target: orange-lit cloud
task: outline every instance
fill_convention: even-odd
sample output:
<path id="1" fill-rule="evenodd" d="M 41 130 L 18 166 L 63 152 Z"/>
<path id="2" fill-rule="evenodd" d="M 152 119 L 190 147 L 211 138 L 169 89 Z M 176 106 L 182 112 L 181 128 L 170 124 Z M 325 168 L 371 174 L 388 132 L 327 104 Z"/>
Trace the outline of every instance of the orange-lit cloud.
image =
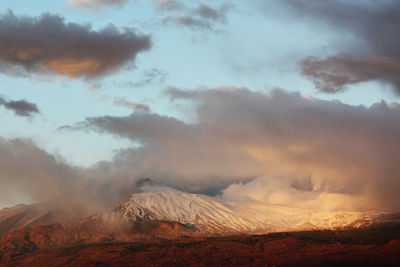
<path id="1" fill-rule="evenodd" d="M 22 17 L 16 17 L 12 12 L 0 16 L 0 70 L 6 73 L 21 73 L 21 69 L 30 74 L 54 74 L 67 76 L 71 78 L 95 78 L 118 70 L 125 66 L 133 63 L 137 54 L 151 48 L 149 36 L 137 34 L 133 29 L 120 30 L 111 24 L 101 30 L 96 31 L 87 26 L 71 23 L 65 23 L 61 16 L 46 14 L 36 18 Z"/>

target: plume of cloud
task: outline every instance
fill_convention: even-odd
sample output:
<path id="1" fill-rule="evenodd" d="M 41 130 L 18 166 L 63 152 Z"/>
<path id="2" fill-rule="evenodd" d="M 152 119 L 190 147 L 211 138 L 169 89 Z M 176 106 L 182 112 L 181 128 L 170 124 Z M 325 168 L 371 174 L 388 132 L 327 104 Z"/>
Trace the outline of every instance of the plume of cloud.
<path id="1" fill-rule="evenodd" d="M 55 197 L 62 196 L 64 192 L 69 192 L 75 176 L 75 170 L 67 165 L 57 162 L 56 158 L 36 146 L 32 141 L 23 139 L 15 139 L 9 140 L 0 138 L 0 167 L 2 170 L 0 176 L 0 181 L 1 187 L 7 187 L 9 192 L 18 192 L 27 195 L 32 199 L 39 199 L 43 196 Z"/>
<path id="2" fill-rule="evenodd" d="M 315 1 L 311 3 L 305 0 L 295 1 L 286 0 L 279 3 L 289 8 L 291 16 L 319 25 L 320 30 L 337 31 L 343 39 L 342 47 L 338 54 L 322 58 L 309 57 L 300 62 L 302 74 L 312 79 L 319 90 L 330 93 L 345 90 L 348 85 L 369 81 L 377 81 L 391 85 L 397 93 L 400 93 L 399 77 L 400 73 L 400 22 L 398 14 L 400 7 L 400 1 L 355 1 L 351 2 L 338 0 L 330 1 Z M 345 36 L 351 36 L 350 40 Z"/>
<path id="3" fill-rule="evenodd" d="M 137 176 L 149 176 L 162 183 L 192 191 L 214 192 L 231 184 L 221 195 L 226 198 L 241 200 L 245 199 L 269 203 L 310 208 L 339 209 L 363 209 L 400 210 L 398 190 L 400 190 L 400 160 L 399 155 L 400 113 L 399 104 L 377 103 L 369 107 L 347 105 L 337 101 L 325 101 L 277 90 L 269 94 L 230 87 L 192 91 L 184 91 L 171 87 L 167 93 L 174 101 L 187 101 L 195 106 L 196 122 L 189 124 L 173 118 L 150 113 L 136 113 L 123 117 L 106 116 L 89 118 L 66 128 L 76 130 L 91 130 L 127 138 L 140 146 L 120 150 L 116 155 L 113 164 L 134 170 Z M 247 182 L 259 176 L 253 182 L 242 184 L 238 181 Z"/>
<path id="4" fill-rule="evenodd" d="M 129 63 L 133 63 L 137 54 L 150 49 L 151 44 L 149 36 L 137 34 L 133 29 L 120 30 L 111 24 L 99 31 L 92 30 L 90 26 L 64 22 L 63 18 L 57 15 L 44 14 L 39 17 L 17 17 L 11 11 L 0 16 L 0 62 L 2 66 L 0 70 L 6 73 L 21 73 L 21 69 L 28 74 L 51 74 L 63 75 L 73 78 L 93 78 L 105 75 L 118 70 Z"/>
<path id="5" fill-rule="evenodd" d="M 29 102 L 25 100 L 20 100 L 16 101 L 12 100 L 7 100 L 0 96 L 0 106 L 2 106 L 7 109 L 13 111 L 17 116 L 30 117 L 31 117 L 36 114 L 39 114 L 40 112 L 36 104 L 34 103 Z"/>
<path id="6" fill-rule="evenodd" d="M 66 202 L 77 205 L 93 213 L 93 210 L 111 206 L 120 201 L 129 194 L 136 192 L 135 177 L 132 177 L 130 172 L 122 167 L 118 167 L 108 162 L 100 162 L 89 168 L 82 168 L 70 165 L 57 155 L 54 155 L 38 147 L 32 140 L 26 139 L 5 139 L 0 136 L 0 183 L 1 193 L 0 204 L 16 201 L 16 196 L 28 202 Z"/>

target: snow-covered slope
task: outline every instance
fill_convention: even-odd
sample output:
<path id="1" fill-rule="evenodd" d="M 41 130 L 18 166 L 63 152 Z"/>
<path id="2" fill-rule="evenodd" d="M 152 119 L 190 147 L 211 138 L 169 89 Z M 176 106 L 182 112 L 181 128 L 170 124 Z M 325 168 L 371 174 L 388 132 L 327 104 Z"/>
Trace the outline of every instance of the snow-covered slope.
<path id="1" fill-rule="evenodd" d="M 94 232 L 98 230 L 115 232 L 115 229 L 130 229 L 136 233 L 150 225 L 153 229 L 156 225 L 161 225 L 165 222 L 178 223 L 183 224 L 182 227 L 191 231 L 195 230 L 200 234 L 266 233 L 270 232 L 321 229 L 333 229 L 351 227 L 357 228 L 376 223 L 400 221 L 400 217 L 376 212 L 337 212 L 303 209 L 272 205 L 244 202 L 234 202 L 199 194 L 192 194 L 153 184 L 149 179 L 141 187 L 142 191 L 131 195 L 110 211 L 98 213 L 94 211 L 85 211 L 69 203 L 51 202 L 28 205 L 20 205 L 12 208 L 0 210 L 0 236 L 8 232 L 26 227 L 59 223 L 72 229 L 76 227 Z"/>
<path id="2" fill-rule="evenodd" d="M 277 231 L 285 231 L 319 229 L 329 229 L 349 227 L 361 227 L 376 221 L 380 213 L 342 212 L 319 211 L 243 202 L 231 202 L 208 196 L 182 192 L 171 188 L 154 185 L 144 185 L 142 193 L 133 194 L 119 204 L 112 214 L 107 215 L 110 219 L 122 216 L 125 220 L 133 221 L 150 220 L 174 221 L 193 227 L 202 232 L 211 233 L 232 233 L 236 232 L 257 233 L 263 233 Z"/>

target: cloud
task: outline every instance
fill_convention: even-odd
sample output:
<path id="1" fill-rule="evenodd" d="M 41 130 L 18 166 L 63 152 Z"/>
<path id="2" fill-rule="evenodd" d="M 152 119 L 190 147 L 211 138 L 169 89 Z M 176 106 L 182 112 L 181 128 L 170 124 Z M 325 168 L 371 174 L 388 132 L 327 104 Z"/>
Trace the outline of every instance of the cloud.
<path id="1" fill-rule="evenodd" d="M 184 15 L 180 15 L 178 16 L 169 16 L 165 18 L 164 17 L 163 23 L 172 23 L 176 25 L 187 27 L 193 29 L 212 30 L 213 28 L 212 24 L 207 21 L 205 21 L 201 19 L 189 16 Z"/>
<path id="2" fill-rule="evenodd" d="M 222 6 L 221 7 L 220 9 L 216 9 L 209 6 L 203 3 L 202 3 L 194 10 L 194 14 L 196 14 L 205 19 L 219 21 L 225 21 L 226 19 L 226 12 L 230 7 L 230 6 L 226 4 Z"/>
<path id="3" fill-rule="evenodd" d="M 134 88 L 136 87 L 140 87 L 152 84 L 159 84 L 164 83 L 168 75 L 168 73 L 164 71 L 160 70 L 156 68 L 152 68 L 152 69 L 144 71 L 142 75 L 143 76 L 141 80 L 135 82 L 133 81 L 129 81 L 123 84 L 123 86 L 126 86 Z"/>
<path id="4" fill-rule="evenodd" d="M 298 1 L 284 1 L 280 3 L 289 8 L 290 15 L 300 19 L 318 26 L 321 31 L 332 31 L 340 33 L 342 45 L 336 45 L 342 49 L 337 55 L 332 55 L 325 58 L 307 58 L 299 63 L 303 74 L 311 79 L 319 90 L 330 93 L 345 90 L 348 85 L 369 81 L 377 81 L 391 85 L 397 93 L 400 93 L 399 77 L 400 73 L 400 26 L 398 12 L 400 5 L 399 1 L 360 1 L 352 2 L 336 0 L 332 1 L 319 1 L 311 4 L 304 0 Z"/>
<path id="5" fill-rule="evenodd" d="M 232 7 L 232 5 L 227 3 L 222 4 L 220 7 L 213 7 L 204 3 L 200 3 L 197 7 L 193 8 L 184 8 L 183 6 L 174 4 L 167 1 L 168 4 L 164 3 L 165 1 L 160 1 L 164 4 L 155 4 L 160 9 L 171 11 L 180 11 L 175 14 L 167 16 L 163 20 L 163 24 L 173 24 L 189 28 L 193 30 L 206 30 L 215 31 L 215 26 L 219 24 L 224 24 L 227 20 L 227 13 Z"/>
<path id="6" fill-rule="evenodd" d="M 9 140 L 0 138 L 0 167 L 2 170 L 0 176 L 0 181 L 1 187 L 7 187 L 9 191 L 22 193 L 28 196 L 32 199 L 41 199 L 42 196 L 57 197 L 62 196 L 64 191 L 69 193 L 72 180 L 75 176 L 75 170 L 67 165 L 57 162 L 56 158 L 36 146 L 32 141 L 24 139 L 13 139 Z"/>
<path id="7" fill-rule="evenodd" d="M 192 191 L 215 192 L 228 186 L 221 196 L 228 199 L 260 201 L 268 203 L 309 208 L 334 209 L 364 209 L 399 210 L 400 171 L 399 156 L 400 112 L 399 105 L 381 102 L 368 107 L 347 105 L 337 101 L 325 101 L 277 90 L 270 94 L 250 91 L 244 88 L 221 87 L 212 89 L 185 91 L 175 88 L 168 89 L 167 93 L 174 102 L 183 101 L 193 105 L 196 121 L 192 123 L 186 123 L 177 119 L 152 113 L 133 113 L 128 116 L 91 117 L 67 128 L 71 130 L 90 130 L 130 139 L 137 146 L 121 150 L 116 155 L 113 164 L 130 169 L 139 176 L 149 176 L 162 183 Z"/>
<path id="8" fill-rule="evenodd" d="M 57 15 L 45 14 L 35 18 L 25 17 L 17 17 L 10 11 L 0 17 L 0 62 L 2 66 L 0 70 L 5 73 L 10 74 L 23 71 L 29 74 L 54 74 L 66 76 L 73 78 L 94 78 L 112 73 L 134 62 L 136 56 L 143 51 L 149 50 L 151 45 L 149 36 L 137 34 L 133 29 L 120 30 L 111 24 L 98 31 L 92 30 L 90 26 L 85 26 L 73 23 L 65 23 L 63 18 Z"/>
<path id="9" fill-rule="evenodd" d="M 157 0 L 159 1 L 154 1 L 153 4 L 156 9 L 164 11 L 178 11 L 183 9 L 184 7 L 184 5 L 180 2 L 172 0 Z"/>
<path id="10" fill-rule="evenodd" d="M 128 3 L 129 2 L 135 2 L 138 0 L 68 0 L 68 3 L 74 6 L 77 6 L 85 8 L 98 8 L 106 6 L 122 6 Z"/>
<path id="11" fill-rule="evenodd" d="M 29 102 L 25 100 L 17 100 L 19 101 L 10 100 L 8 101 L 3 98 L 0 95 L 0 106 L 2 106 L 7 109 L 11 110 L 18 116 L 30 117 L 36 114 L 39 114 L 40 112 L 36 104 Z"/>
<path id="12" fill-rule="evenodd" d="M 122 106 L 130 108 L 134 110 L 140 110 L 147 111 L 147 113 L 150 109 L 149 106 L 144 104 L 132 102 L 127 100 L 124 98 L 114 98 L 114 105 Z"/>
<path id="13" fill-rule="evenodd" d="M 286 176 L 280 177 L 263 176 L 246 183 L 239 183 L 233 184 L 222 191 L 221 198 L 228 200 L 265 203 L 268 204 L 310 209 L 319 210 L 364 210 L 375 209 L 388 210 L 390 208 L 374 203 L 375 199 L 371 198 L 374 193 L 372 190 L 368 192 L 364 187 L 359 191 L 352 188 L 350 192 L 346 192 L 331 190 L 327 190 L 320 186 L 327 186 L 319 184 L 319 181 L 310 177 L 305 177 L 301 179 Z"/>
<path id="14" fill-rule="evenodd" d="M 88 208 L 91 213 L 94 209 L 98 209 L 110 206 L 120 201 L 129 194 L 137 192 L 135 176 L 132 176 L 130 172 L 122 167 L 118 167 L 108 162 L 100 162 L 93 166 L 88 168 L 83 168 L 70 165 L 58 155 L 54 155 L 38 147 L 32 140 L 26 139 L 5 139 L 0 136 L 0 186 L 2 194 L 1 202 L 6 203 L 18 200 L 15 196 L 28 202 L 37 202 L 46 201 L 76 204 L 84 208 Z"/>
<path id="15" fill-rule="evenodd" d="M 394 60 L 390 58 L 385 58 L 371 57 L 373 58 L 355 56 L 346 54 L 336 55 L 325 59 L 319 59 L 314 57 L 310 57 L 302 61 L 301 62 L 302 74 L 312 78 L 317 89 L 329 93 L 335 93 L 346 89 L 347 85 L 368 81 L 378 80 L 383 83 L 390 84 L 400 93 L 400 61 Z"/>

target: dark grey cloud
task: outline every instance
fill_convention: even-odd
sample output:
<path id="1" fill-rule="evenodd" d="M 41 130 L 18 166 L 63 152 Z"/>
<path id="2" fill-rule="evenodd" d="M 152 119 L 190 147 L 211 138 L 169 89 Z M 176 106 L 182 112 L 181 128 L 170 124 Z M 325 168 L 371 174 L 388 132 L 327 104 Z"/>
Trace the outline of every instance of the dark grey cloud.
<path id="1" fill-rule="evenodd" d="M 0 70 L 6 73 L 21 72 L 21 69 L 30 74 L 50 74 L 64 75 L 74 78 L 93 78 L 112 73 L 129 64 L 133 64 L 136 56 L 140 53 L 150 49 L 151 44 L 149 36 L 138 34 L 132 29 L 127 29 L 120 30 L 111 24 L 100 30 L 93 30 L 90 26 L 71 23 L 66 23 L 63 18 L 57 15 L 45 14 L 38 17 L 17 17 L 10 11 L 0 17 L 0 62 L 2 66 Z"/>
<path id="2" fill-rule="evenodd" d="M 339 0 L 329 1 L 315 1 L 311 3 L 305 0 L 295 1 L 287 1 L 280 2 L 290 9 L 290 14 L 298 19 L 310 22 L 321 30 L 330 31 L 336 31 L 343 36 L 342 51 L 337 55 L 330 56 L 326 58 L 307 58 L 300 63 L 303 74 L 313 80 L 319 90 L 327 92 L 336 92 L 346 89 L 348 85 L 369 81 L 379 81 L 391 85 L 397 93 L 400 93 L 400 85 L 399 81 L 400 69 L 400 22 L 399 15 L 400 5 L 399 1 L 343 1 Z"/>
<path id="3" fill-rule="evenodd" d="M 36 114 L 39 114 L 40 112 L 36 104 L 34 103 L 29 102 L 25 100 L 20 100 L 16 101 L 12 100 L 7 100 L 3 98 L 0 95 L 0 106 L 2 106 L 7 109 L 12 111 L 18 116 L 30 117 Z"/>
<path id="4" fill-rule="evenodd" d="M 302 74 L 312 79 L 317 89 L 329 93 L 334 93 L 345 90 L 348 85 L 354 84 L 362 82 L 376 80 L 391 85 L 400 94 L 400 61 L 394 60 L 390 58 L 380 57 L 356 56 L 349 54 L 339 54 L 341 55 L 332 56 L 327 58 L 321 59 L 314 57 L 310 57 L 300 62 Z"/>
<path id="5" fill-rule="evenodd" d="M 364 209 L 400 210 L 398 192 L 400 188 L 400 160 L 399 155 L 400 113 L 399 104 L 377 103 L 369 107 L 347 105 L 337 101 L 325 101 L 277 90 L 269 94 L 232 87 L 190 91 L 185 91 L 175 88 L 168 89 L 167 93 L 174 102 L 183 101 L 193 105 L 196 122 L 186 123 L 175 118 L 149 113 L 135 112 L 128 116 L 118 117 L 114 116 L 92 117 L 63 129 L 96 131 L 130 139 L 137 146 L 121 150 L 116 154 L 113 164 L 130 169 L 138 176 L 149 176 L 162 183 L 193 191 L 200 190 L 209 192 L 236 182 L 258 177 L 250 187 L 242 187 L 245 194 L 236 194 L 243 184 L 232 184 L 223 194 L 228 198 L 237 195 L 243 198 L 277 204 L 301 206 L 309 208 L 342 209 Z"/>

